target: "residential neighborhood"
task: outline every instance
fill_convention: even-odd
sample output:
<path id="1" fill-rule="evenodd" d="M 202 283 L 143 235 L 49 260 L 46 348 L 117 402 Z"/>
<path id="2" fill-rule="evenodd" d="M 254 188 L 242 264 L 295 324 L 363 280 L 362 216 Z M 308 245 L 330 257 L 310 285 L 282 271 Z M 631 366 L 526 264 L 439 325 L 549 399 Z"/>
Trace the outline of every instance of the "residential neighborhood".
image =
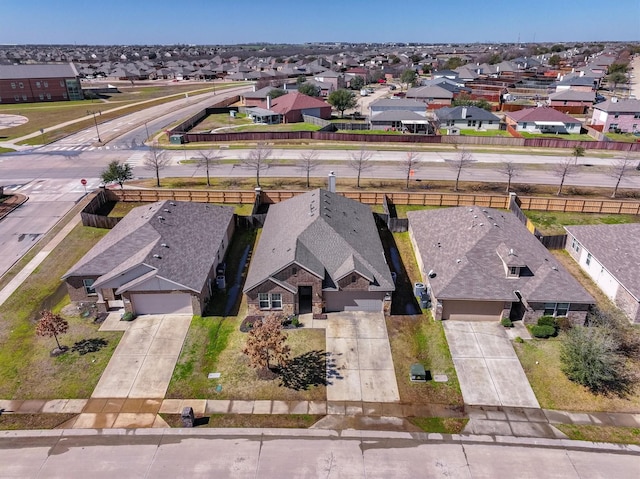
<path id="1" fill-rule="evenodd" d="M 526 13 L 496 2 L 398 6 L 375 0 L 368 5 L 284 4 L 177 5 L 166 2 L 100 6 L 97 10 L 70 0 L 59 7 L 7 5 L 0 49 L 0 383 L 0 476 L 15 477 L 479 477 L 637 477 L 640 448 L 640 261 L 640 50 L 633 6 L 621 14 L 596 4 L 539 6 Z"/>

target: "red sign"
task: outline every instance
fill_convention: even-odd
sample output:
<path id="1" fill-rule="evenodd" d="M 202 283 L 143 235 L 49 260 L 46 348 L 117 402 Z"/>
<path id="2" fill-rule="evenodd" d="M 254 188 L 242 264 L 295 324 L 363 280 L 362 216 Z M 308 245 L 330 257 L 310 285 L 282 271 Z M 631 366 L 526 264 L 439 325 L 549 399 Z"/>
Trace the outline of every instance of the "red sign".
<path id="1" fill-rule="evenodd" d="M 82 180 L 81 178 L 81 183 L 83 186 L 87 184 L 87 180 L 83 178 Z"/>

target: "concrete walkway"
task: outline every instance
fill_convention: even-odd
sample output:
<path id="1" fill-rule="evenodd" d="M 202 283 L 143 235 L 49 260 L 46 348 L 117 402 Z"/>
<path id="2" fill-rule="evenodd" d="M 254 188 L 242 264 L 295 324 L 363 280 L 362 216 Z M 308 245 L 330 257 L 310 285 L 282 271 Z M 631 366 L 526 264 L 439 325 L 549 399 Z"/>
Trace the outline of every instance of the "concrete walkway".
<path id="1" fill-rule="evenodd" d="M 192 319 L 192 315 L 157 315 L 141 316 L 131 323 L 119 322 L 119 313 L 111 313 L 99 330 L 126 330 L 99 381 L 91 398 L 163 398 L 165 394 Z"/>
<path id="2" fill-rule="evenodd" d="M 466 405 L 479 405 L 536 408 L 540 407 L 504 328 L 498 322 L 480 321 L 444 321 L 443 325 L 461 388 L 464 401 Z"/>
<path id="3" fill-rule="evenodd" d="M 60 427 L 67 428 L 135 428 L 168 427 L 158 414 L 180 414 L 184 407 L 192 407 L 196 416 L 201 417 L 213 414 L 248 414 L 275 415 L 304 414 L 362 418 L 364 423 L 380 418 L 439 417 L 470 418 L 463 433 L 493 436 L 564 438 L 563 434 L 553 426 L 560 424 L 640 428 L 640 413 L 575 412 L 530 408 L 488 407 L 466 407 L 464 411 L 458 408 L 441 405 L 426 405 L 337 401 L 284 401 L 187 399 L 94 398 L 90 399 L 16 400 L 0 400 L 0 410 L 4 414 L 38 414 L 69 413 L 78 415 Z"/>
<path id="4" fill-rule="evenodd" d="M 339 401 L 361 401 L 377 403 L 388 403 L 399 402 L 400 398 L 393 363 L 384 316 L 381 312 L 343 312 L 328 314 L 326 334 L 326 350 L 328 354 L 328 373 L 327 398 L 328 402 Z"/>

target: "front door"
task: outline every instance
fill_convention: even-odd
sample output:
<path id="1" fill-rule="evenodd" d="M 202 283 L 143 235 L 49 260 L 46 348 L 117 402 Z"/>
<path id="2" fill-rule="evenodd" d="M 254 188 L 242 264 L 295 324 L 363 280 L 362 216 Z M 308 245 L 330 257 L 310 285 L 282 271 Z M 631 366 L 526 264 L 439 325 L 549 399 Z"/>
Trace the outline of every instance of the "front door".
<path id="1" fill-rule="evenodd" d="M 312 286 L 298 286 L 298 314 L 304 314 L 312 312 Z"/>

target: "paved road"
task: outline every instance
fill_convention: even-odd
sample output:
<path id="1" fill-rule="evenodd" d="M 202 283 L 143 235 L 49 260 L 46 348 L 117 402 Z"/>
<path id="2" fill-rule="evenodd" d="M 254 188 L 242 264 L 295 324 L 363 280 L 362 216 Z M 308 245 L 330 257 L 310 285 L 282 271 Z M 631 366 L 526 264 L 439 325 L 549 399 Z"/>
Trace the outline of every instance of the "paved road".
<path id="1" fill-rule="evenodd" d="M 508 444 L 482 437 L 458 437 L 451 441 L 442 441 L 439 435 L 398 433 L 347 431 L 342 432 L 310 430 L 217 430 L 201 431 L 179 430 L 150 430 L 125 432 L 115 430 L 81 435 L 72 431 L 16 432 L 0 432 L 0 478 L 128 478 L 298 478 L 307 477 L 392 478 L 396 479 L 426 477 L 490 479 L 514 477 L 523 478 L 598 478 L 635 479 L 640 469 L 640 448 L 629 446 L 596 446 L 589 443 L 575 443 L 541 439 Z"/>

